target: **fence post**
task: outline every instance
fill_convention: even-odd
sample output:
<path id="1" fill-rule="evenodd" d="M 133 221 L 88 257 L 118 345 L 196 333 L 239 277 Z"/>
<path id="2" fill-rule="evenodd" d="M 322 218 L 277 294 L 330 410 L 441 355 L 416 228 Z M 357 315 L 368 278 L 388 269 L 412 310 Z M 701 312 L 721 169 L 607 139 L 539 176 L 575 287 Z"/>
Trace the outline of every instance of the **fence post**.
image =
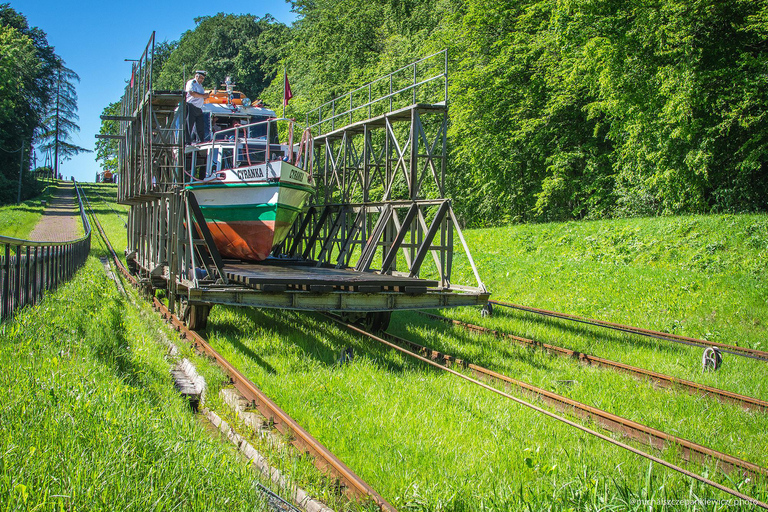
<path id="1" fill-rule="evenodd" d="M 9 313 L 9 297 L 11 277 L 10 274 L 10 245 L 5 244 L 5 251 L 3 269 L 3 279 L 2 300 L 2 304 L 0 304 L 0 317 L 5 318 Z"/>
<path id="2" fill-rule="evenodd" d="M 14 302 L 14 309 L 20 307 L 21 299 L 22 295 L 21 286 L 21 245 L 16 245 L 15 270 L 16 273 L 15 278 L 15 282 L 16 292 Z"/>

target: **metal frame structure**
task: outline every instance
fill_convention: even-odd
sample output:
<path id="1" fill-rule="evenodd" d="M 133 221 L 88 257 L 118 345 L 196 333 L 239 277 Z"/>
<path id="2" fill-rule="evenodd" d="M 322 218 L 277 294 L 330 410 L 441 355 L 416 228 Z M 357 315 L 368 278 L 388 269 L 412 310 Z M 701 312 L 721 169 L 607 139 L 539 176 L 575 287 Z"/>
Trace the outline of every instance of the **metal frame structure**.
<path id="1" fill-rule="evenodd" d="M 306 119 L 314 135 L 313 154 L 303 158 L 313 173 L 317 188 L 312 204 L 299 216 L 285 242 L 273 250 L 274 260 L 255 271 L 245 263 L 221 260 L 193 194 L 183 188 L 192 179 L 190 157 L 183 144 L 183 123 L 173 123 L 176 108 L 184 109 L 183 91 L 157 91 L 153 87 L 154 32 L 140 59 L 135 62 L 119 116 L 102 116 L 120 122 L 118 201 L 130 205 L 126 260 L 146 289 L 167 288 L 172 312 L 179 308 L 195 324 L 202 326 L 212 303 L 313 310 L 369 312 L 485 304 L 489 296 L 480 279 L 453 212 L 450 199 L 444 197 L 447 124 L 447 53 L 441 52 L 418 61 L 311 112 Z M 454 239 L 458 235 L 476 278 L 475 286 L 456 286 L 451 281 Z M 319 270 L 337 269 L 318 280 Z"/>

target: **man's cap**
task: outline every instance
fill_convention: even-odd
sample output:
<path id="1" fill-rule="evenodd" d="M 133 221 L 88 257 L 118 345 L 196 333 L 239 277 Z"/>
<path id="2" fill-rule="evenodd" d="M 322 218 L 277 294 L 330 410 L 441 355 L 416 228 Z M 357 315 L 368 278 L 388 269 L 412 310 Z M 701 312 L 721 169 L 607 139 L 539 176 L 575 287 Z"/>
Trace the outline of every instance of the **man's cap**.
<path id="1" fill-rule="evenodd" d="M 206 76 L 206 71 L 201 70 L 197 70 L 196 72 L 195 70 L 195 74 L 200 74 L 204 76 Z"/>

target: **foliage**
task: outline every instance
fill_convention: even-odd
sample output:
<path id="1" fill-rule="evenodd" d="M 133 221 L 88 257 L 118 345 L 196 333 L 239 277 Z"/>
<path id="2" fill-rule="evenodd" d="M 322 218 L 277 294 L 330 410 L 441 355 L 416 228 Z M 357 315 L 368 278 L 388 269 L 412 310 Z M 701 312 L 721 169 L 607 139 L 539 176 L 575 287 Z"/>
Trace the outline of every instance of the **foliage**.
<path id="1" fill-rule="evenodd" d="M 194 69 L 203 69 L 207 71 L 206 88 L 218 88 L 229 75 L 240 89 L 256 97 L 276 75 L 282 46 L 287 43 L 287 27 L 277 22 L 269 14 L 261 18 L 250 15 L 233 15 L 220 13 L 215 16 L 195 18 L 196 28 L 184 33 L 178 43 L 170 43 L 172 50 L 164 61 L 156 83 L 157 88 L 179 90 L 184 88 L 185 81 L 193 76 Z"/>
<path id="2" fill-rule="evenodd" d="M 0 3 L 0 205 L 17 199 L 17 187 L 20 164 L 23 169 L 29 169 L 31 143 L 35 137 L 35 130 L 41 125 L 45 108 L 51 97 L 53 83 L 51 78 L 57 62 L 57 58 L 44 33 L 39 28 L 30 28 L 25 18 L 6 3 Z M 24 172 L 22 182 L 22 198 L 28 198 L 39 192 L 31 176 Z M 20 150 L 23 146 L 24 150 L 23 159 Z"/>
<path id="3" fill-rule="evenodd" d="M 768 134 L 765 119 L 768 102 L 766 22 L 768 3 L 764 0 L 695 1 L 647 0 L 630 4 L 619 2 L 532 0 L 520 2 L 441 1 L 319 1 L 294 1 L 299 18 L 292 28 L 291 66 L 303 71 L 295 83 L 298 111 L 316 105 L 415 58 L 446 46 L 449 50 L 451 114 L 451 192 L 464 219 L 475 225 L 520 221 L 715 211 L 765 211 L 768 206 Z"/>
<path id="4" fill-rule="evenodd" d="M 96 161 L 100 162 L 102 169 L 106 171 L 110 171 L 114 173 L 118 171 L 118 157 L 119 145 L 117 139 L 98 139 L 95 145 L 96 149 Z M 109 135 L 119 135 L 119 121 L 102 119 L 101 125 L 99 133 Z M 120 101 L 116 101 L 104 108 L 102 112 L 102 116 L 117 116 L 122 114 Z"/>
<path id="5" fill-rule="evenodd" d="M 607 0 L 524 0 L 520 2 L 487 2 L 476 0 L 293 0 L 292 5 L 299 18 L 289 29 L 270 17 L 219 15 L 197 19 L 197 27 L 162 50 L 163 67 L 156 85 L 179 90 L 195 68 L 209 69 L 208 87 L 216 87 L 229 73 L 251 97 L 259 95 L 273 106 L 282 103 L 282 65 L 286 66 L 294 94 L 287 115 L 300 119 L 313 108 L 436 50 L 449 48 L 450 112 L 448 186 L 459 216 L 469 225 L 494 225 L 513 222 L 687 213 L 768 211 L 768 78 L 767 0 L 642 0 L 630 3 Z"/>

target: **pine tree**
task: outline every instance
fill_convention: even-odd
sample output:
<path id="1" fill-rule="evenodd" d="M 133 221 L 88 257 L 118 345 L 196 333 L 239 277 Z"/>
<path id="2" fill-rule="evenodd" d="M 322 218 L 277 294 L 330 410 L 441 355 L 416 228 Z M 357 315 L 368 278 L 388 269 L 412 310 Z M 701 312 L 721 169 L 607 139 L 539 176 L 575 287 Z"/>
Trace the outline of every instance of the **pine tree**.
<path id="1" fill-rule="evenodd" d="M 60 59 L 55 73 L 54 86 L 50 111 L 44 122 L 38 137 L 42 141 L 41 150 L 52 150 L 54 154 L 54 170 L 57 176 L 60 158 L 68 159 L 72 156 L 82 152 L 90 152 L 91 150 L 76 145 L 70 142 L 72 135 L 80 130 L 76 122 L 79 118 L 77 114 L 77 95 L 74 83 L 79 82 L 80 78 L 76 72 L 66 67 L 64 61 Z"/>

